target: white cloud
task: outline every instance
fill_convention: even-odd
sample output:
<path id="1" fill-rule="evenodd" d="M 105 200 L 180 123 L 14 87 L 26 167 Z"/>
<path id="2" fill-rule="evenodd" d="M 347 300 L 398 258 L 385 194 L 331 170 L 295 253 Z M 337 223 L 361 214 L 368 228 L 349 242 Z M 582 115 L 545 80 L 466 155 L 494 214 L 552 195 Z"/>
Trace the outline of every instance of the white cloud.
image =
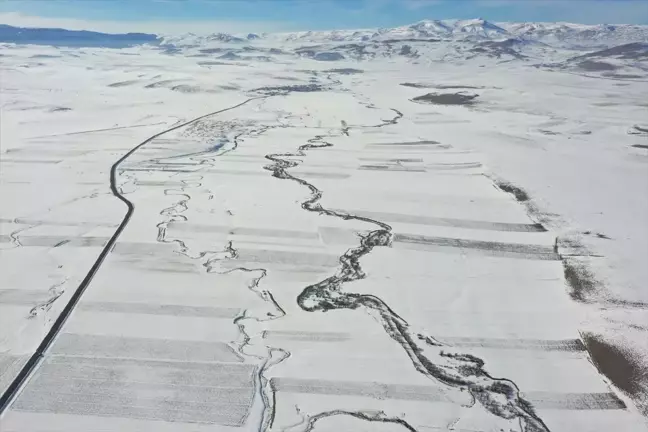
<path id="1" fill-rule="evenodd" d="M 55 18 L 32 16 L 16 12 L 0 13 L 0 23 L 22 27 L 28 27 L 63 28 L 71 30 L 87 30 L 111 33 L 137 32 L 161 34 L 177 34 L 190 32 L 200 34 L 219 32 L 231 33 L 270 32 L 289 31 L 295 29 L 295 23 L 272 21 L 199 20 L 183 21 L 185 20 L 171 21 L 160 20 L 156 21 L 120 21 L 86 20 L 67 18 Z"/>

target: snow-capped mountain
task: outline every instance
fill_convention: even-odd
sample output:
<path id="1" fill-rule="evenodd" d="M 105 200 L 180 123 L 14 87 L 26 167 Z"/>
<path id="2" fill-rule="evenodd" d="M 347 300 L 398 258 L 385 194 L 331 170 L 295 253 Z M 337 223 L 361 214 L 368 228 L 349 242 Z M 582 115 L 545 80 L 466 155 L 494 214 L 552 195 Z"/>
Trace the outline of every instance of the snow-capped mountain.
<path id="1" fill-rule="evenodd" d="M 456 39 L 461 38 L 489 39 L 505 37 L 509 35 L 507 31 L 483 19 L 475 19 L 473 20 L 426 20 L 407 26 L 379 30 L 379 34 L 381 38 L 408 38 L 412 39 L 427 38 Z"/>
<path id="2" fill-rule="evenodd" d="M 222 33 L 216 33 L 205 35 L 197 35 L 193 33 L 189 33 L 175 36 L 158 36 L 163 45 L 171 45 L 179 47 L 188 46 L 204 46 L 216 43 L 240 43 L 245 41 L 254 39 L 254 37 L 249 38 L 250 35 L 244 36 L 237 36 L 226 33 Z"/>
<path id="3" fill-rule="evenodd" d="M 638 42 L 648 42 L 648 25 L 610 25 L 606 24 L 590 25 L 567 23 L 493 23 L 480 18 L 469 20 L 425 20 L 409 25 L 391 28 L 293 32 L 260 35 L 258 39 L 277 42 L 316 43 L 345 42 L 357 42 L 426 39 L 484 41 L 485 40 L 500 41 L 508 39 L 519 39 L 542 42 L 551 45 L 579 47 L 609 47 L 617 45 Z M 221 33 L 205 36 L 199 36 L 191 34 L 171 37 L 161 37 L 163 43 L 178 45 L 200 45 L 211 42 L 235 43 L 247 40 L 257 40 L 256 36 L 242 35 L 238 36 Z"/>
<path id="4" fill-rule="evenodd" d="M 334 41 L 357 41 L 400 39 L 461 39 L 465 38 L 486 39 L 500 38 L 510 36 L 509 32 L 502 28 L 483 19 L 475 19 L 473 20 L 426 20 L 410 25 L 392 28 L 350 30 L 314 31 L 278 34 L 272 36 L 290 41 L 327 42 Z"/>
<path id="5" fill-rule="evenodd" d="M 459 20 L 454 22 L 452 31 L 453 35 L 467 35 L 490 39 L 495 38 L 499 38 L 503 36 L 508 36 L 508 32 L 499 26 L 480 18 L 475 20 Z"/>
<path id="6" fill-rule="evenodd" d="M 547 43 L 593 46 L 609 46 L 637 42 L 648 42 L 648 26 L 636 25 L 587 25 L 567 23 L 492 23 L 483 19 L 472 20 L 424 20 L 410 25 L 392 28 L 380 29 L 317 31 L 277 34 L 272 36 L 294 41 L 324 42 L 337 41 L 358 41 L 396 39 L 428 39 L 433 38 L 459 40 L 463 39 L 484 40 L 498 40 L 516 38 Z"/>
<path id="7" fill-rule="evenodd" d="M 215 60 L 250 61 L 274 61 L 281 57 L 281 61 L 290 61 L 295 58 L 305 58 L 321 62 L 388 60 L 424 64 L 439 62 L 479 62 L 483 65 L 507 62 L 521 62 L 530 66 L 572 71 L 576 73 L 597 73 L 603 76 L 637 79 L 645 76 L 646 59 L 645 48 L 648 44 L 648 26 L 634 25 L 586 25 L 566 23 L 492 23 L 481 18 L 470 20 L 425 20 L 409 25 L 391 28 L 293 32 L 268 34 L 230 35 L 221 33 L 205 36 L 191 35 L 162 39 L 162 47 L 193 56 L 202 57 L 218 56 Z M 604 59 L 580 59 L 582 53 L 599 51 L 604 54 L 614 46 L 623 51 L 623 55 Z"/>
<path id="8" fill-rule="evenodd" d="M 515 35 L 527 39 L 540 41 L 550 44 L 564 44 L 588 46 L 610 46 L 638 42 L 648 42 L 648 26 L 642 25 L 612 25 L 606 24 L 588 25 L 558 22 L 560 23 L 499 23 L 500 26 Z"/>
<path id="9" fill-rule="evenodd" d="M 319 44 L 348 42 L 359 43 L 421 40 L 464 41 L 479 43 L 486 41 L 520 40 L 540 42 L 551 46 L 565 48 L 592 48 L 601 49 L 631 43 L 648 43 L 648 25 L 612 25 L 608 24 L 586 25 L 560 22 L 554 23 L 535 23 L 531 22 L 515 23 L 493 23 L 480 18 L 469 20 L 424 20 L 410 25 L 388 28 L 296 32 L 268 34 L 232 34 L 217 32 L 211 34 L 153 35 L 130 34 L 126 35 L 107 35 L 94 32 L 82 32 L 57 29 L 40 29 L 22 28 L 0 25 L 0 39 L 5 42 L 22 43 L 63 43 L 91 43 L 96 46 L 98 40 L 127 40 L 132 44 L 161 44 L 167 48 L 204 47 L 211 45 L 274 42 Z"/>

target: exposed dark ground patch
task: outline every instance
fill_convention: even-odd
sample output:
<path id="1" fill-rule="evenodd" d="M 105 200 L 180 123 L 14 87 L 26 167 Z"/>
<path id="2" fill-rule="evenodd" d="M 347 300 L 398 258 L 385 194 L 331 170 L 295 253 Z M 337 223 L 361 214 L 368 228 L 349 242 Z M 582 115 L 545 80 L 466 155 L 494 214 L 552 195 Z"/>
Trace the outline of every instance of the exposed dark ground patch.
<path id="1" fill-rule="evenodd" d="M 556 237 L 554 247 L 556 252 L 560 251 L 562 257 L 579 256 L 585 256 L 590 255 L 590 251 L 580 238 L 568 235 L 564 235 Z"/>
<path id="2" fill-rule="evenodd" d="M 299 81 L 299 78 L 294 77 L 280 76 L 273 76 L 274 79 L 284 81 L 290 81 L 294 82 L 295 81 Z"/>
<path id="3" fill-rule="evenodd" d="M 616 46 L 611 48 L 598 51 L 575 57 L 570 60 L 593 58 L 610 57 L 615 57 L 623 59 L 633 59 L 635 60 L 648 58 L 648 43 L 637 42 Z"/>
<path id="4" fill-rule="evenodd" d="M 511 194 L 515 197 L 517 201 L 521 202 L 525 202 L 530 200 L 529 196 L 525 190 L 511 183 L 497 180 L 495 180 L 495 183 L 499 189 Z"/>
<path id="5" fill-rule="evenodd" d="M 648 127 L 643 127 L 636 125 L 634 125 L 627 133 L 633 135 L 648 136 Z"/>
<path id="6" fill-rule="evenodd" d="M 627 79 L 637 79 L 644 78 L 644 76 L 635 74 L 631 74 L 611 73 L 604 73 L 603 75 L 606 77 L 610 78 Z"/>
<path id="7" fill-rule="evenodd" d="M 25 68 L 32 68 L 46 66 L 46 64 L 41 62 L 35 62 L 37 63 L 33 63 L 23 64 L 16 67 Z"/>
<path id="8" fill-rule="evenodd" d="M 492 241 L 472 240 L 455 238 L 437 237 L 433 237 L 418 235 L 411 235 L 399 233 L 393 235 L 393 243 L 409 243 L 466 249 L 472 249 L 499 252 L 507 252 L 531 257 L 535 255 L 547 256 L 547 258 L 557 258 L 550 246 L 497 242 Z"/>
<path id="9" fill-rule="evenodd" d="M 415 88 L 432 88 L 434 87 L 426 84 L 417 83 L 413 83 L 405 82 L 407 83 L 402 83 L 399 85 L 403 86 Z"/>
<path id="10" fill-rule="evenodd" d="M 121 87 L 130 85 L 134 84 L 138 82 L 137 80 L 128 80 L 126 81 L 122 81 L 109 84 L 108 87 Z"/>
<path id="11" fill-rule="evenodd" d="M 334 52 L 320 52 L 322 53 L 317 53 L 312 57 L 314 60 L 321 61 L 336 61 L 343 60 L 346 58 L 342 54 Z"/>
<path id="12" fill-rule="evenodd" d="M 250 46 L 244 46 L 242 49 L 242 51 L 247 52 L 265 52 L 265 50 L 261 48 Z"/>
<path id="13" fill-rule="evenodd" d="M 206 54 L 210 54 L 221 53 L 228 51 L 227 49 L 223 48 L 207 48 L 205 49 L 199 49 L 200 53 Z"/>
<path id="14" fill-rule="evenodd" d="M 639 383 L 646 380 L 648 376 L 648 372 L 642 366 L 636 355 L 623 347 L 617 346 L 603 340 L 601 336 L 588 333 L 584 333 L 582 337 L 594 364 L 601 373 L 610 379 L 615 386 L 630 396 L 639 396 L 641 392 L 641 387 Z M 648 406 L 642 409 L 644 415 L 648 413 Z"/>
<path id="15" fill-rule="evenodd" d="M 608 102 L 596 102 L 598 103 L 593 103 L 594 106 L 603 107 L 609 107 L 618 106 L 622 105 L 620 103 Z"/>
<path id="16" fill-rule="evenodd" d="M 51 109 L 50 108 L 50 112 L 60 112 L 71 111 L 72 109 L 73 108 L 65 107 L 55 107 Z"/>
<path id="17" fill-rule="evenodd" d="M 539 129 L 538 132 L 539 132 L 545 135 L 555 136 L 556 135 L 560 135 L 559 133 L 548 130 Z"/>
<path id="18" fill-rule="evenodd" d="M 585 231 L 582 233 L 585 235 L 594 236 L 598 238 L 603 239 L 611 240 L 611 237 L 599 232 Z"/>
<path id="19" fill-rule="evenodd" d="M 575 260 L 563 257 L 562 261 L 564 273 L 564 277 L 571 290 L 570 289 L 569 295 L 573 300 L 581 302 L 588 302 L 599 289 L 599 283 L 595 278 L 592 272 L 587 267 L 585 263 Z"/>
<path id="20" fill-rule="evenodd" d="M 648 145 L 634 144 L 636 145 L 632 145 L 631 147 L 644 149 L 648 149 Z"/>
<path id="21" fill-rule="evenodd" d="M 399 55 L 408 57 L 413 58 L 417 58 L 420 56 L 417 51 L 413 49 L 410 45 L 403 45 L 398 53 Z"/>
<path id="22" fill-rule="evenodd" d="M 332 69 L 326 70 L 323 72 L 328 73 L 336 73 L 345 75 L 349 75 L 360 74 L 364 73 L 364 70 L 357 69 L 351 68 L 339 68 L 337 69 Z"/>
<path id="23" fill-rule="evenodd" d="M 605 71 L 613 71 L 617 69 L 617 67 L 611 64 L 603 62 L 588 60 L 578 63 L 578 68 L 582 70 L 590 72 Z"/>
<path id="24" fill-rule="evenodd" d="M 201 62 L 196 63 L 200 66 L 228 66 L 237 65 L 231 63 L 215 61 L 205 61 Z"/>
<path id="25" fill-rule="evenodd" d="M 528 339 L 510 339 L 488 338 L 456 337 L 442 337 L 437 339 L 455 347 L 509 349 L 526 350 L 551 351 L 579 352 L 587 350 L 580 339 L 556 340 Z"/>
<path id="26" fill-rule="evenodd" d="M 396 43 L 411 42 L 422 43 L 426 42 L 428 43 L 432 43 L 441 42 L 441 39 L 436 39 L 432 38 L 426 39 L 408 38 L 404 38 L 402 39 L 388 39 L 381 41 L 381 42 L 385 44 Z"/>
<path id="27" fill-rule="evenodd" d="M 324 86 L 317 84 L 303 84 L 301 85 L 273 86 L 263 87 L 252 90 L 253 92 L 257 92 L 266 95 L 285 95 L 292 92 L 317 92 L 325 90 Z"/>
<path id="28" fill-rule="evenodd" d="M 314 46 L 312 47 L 303 47 L 299 48 L 294 51 L 297 55 L 319 61 L 333 61 L 344 60 L 345 56 L 339 52 L 329 51 L 319 51 L 320 46 Z M 337 50 L 342 47 L 336 47 L 336 51 Z"/>
<path id="29" fill-rule="evenodd" d="M 469 50 L 471 52 L 483 54 L 495 58 L 501 58 L 503 55 L 507 55 L 517 59 L 526 59 L 527 57 L 517 50 L 519 47 L 524 45 L 524 42 L 517 39 L 508 39 L 503 41 L 486 41 L 481 43 L 476 47 Z"/>
<path id="30" fill-rule="evenodd" d="M 610 392 L 600 393 L 553 393 L 540 391 L 538 392 L 528 392 L 524 394 L 536 407 L 540 407 L 544 409 L 563 410 L 594 410 L 598 411 L 605 410 L 622 410 L 628 407 L 616 394 Z"/>
<path id="31" fill-rule="evenodd" d="M 360 170 L 369 170 L 392 171 L 397 171 L 418 172 L 425 172 L 427 171 L 423 168 L 408 167 L 396 164 L 391 165 L 361 165 L 357 168 Z"/>
<path id="32" fill-rule="evenodd" d="M 156 82 L 147 85 L 144 87 L 148 89 L 164 87 L 168 87 L 169 84 L 176 82 L 175 80 L 164 80 Z"/>
<path id="33" fill-rule="evenodd" d="M 227 52 L 227 53 L 222 55 L 218 57 L 218 59 L 227 60 L 238 60 L 242 59 L 242 57 L 232 52 Z"/>
<path id="34" fill-rule="evenodd" d="M 472 105 L 476 102 L 474 101 L 479 95 L 474 94 L 452 93 L 431 93 L 413 98 L 412 101 L 422 103 L 426 103 L 442 105 Z"/>

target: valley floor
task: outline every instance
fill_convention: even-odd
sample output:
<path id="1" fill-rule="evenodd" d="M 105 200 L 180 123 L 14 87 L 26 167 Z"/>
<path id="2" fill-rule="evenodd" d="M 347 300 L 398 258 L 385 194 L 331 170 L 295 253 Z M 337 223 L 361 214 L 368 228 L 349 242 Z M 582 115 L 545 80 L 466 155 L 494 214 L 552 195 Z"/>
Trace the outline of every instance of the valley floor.
<path id="1" fill-rule="evenodd" d="M 26 47 L 11 50 L 3 67 L 0 265 L 0 388 L 4 393 L 1 431 L 402 431 L 646 431 L 648 345 L 647 269 L 641 264 L 648 248 L 648 190 L 646 136 L 627 133 L 644 120 L 646 83 L 595 79 L 516 66 L 472 63 L 414 65 L 389 61 L 335 65 L 308 60 L 277 63 L 200 65 L 190 57 L 168 56 L 149 49 L 67 51 Z M 480 94 L 472 105 L 440 106 L 411 101 L 427 92 L 459 90 Z M 33 55 L 59 55 L 35 61 Z"/>

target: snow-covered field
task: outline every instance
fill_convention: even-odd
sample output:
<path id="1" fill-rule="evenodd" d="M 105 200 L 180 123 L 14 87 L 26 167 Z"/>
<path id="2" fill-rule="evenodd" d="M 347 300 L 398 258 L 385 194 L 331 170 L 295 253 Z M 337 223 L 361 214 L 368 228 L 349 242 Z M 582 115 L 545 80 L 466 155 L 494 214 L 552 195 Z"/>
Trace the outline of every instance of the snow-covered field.
<path id="1" fill-rule="evenodd" d="M 387 37 L 414 37 L 396 29 L 365 41 L 363 32 L 340 35 L 295 34 L 224 43 L 222 36 L 169 45 L 115 49 L 1 45 L 0 262 L 0 385 L 4 396 L 0 431 L 342 431 L 643 431 L 648 410 L 648 268 L 648 123 L 646 47 L 640 44 L 592 55 L 534 41 L 487 44 L 491 40 L 395 41 Z"/>

